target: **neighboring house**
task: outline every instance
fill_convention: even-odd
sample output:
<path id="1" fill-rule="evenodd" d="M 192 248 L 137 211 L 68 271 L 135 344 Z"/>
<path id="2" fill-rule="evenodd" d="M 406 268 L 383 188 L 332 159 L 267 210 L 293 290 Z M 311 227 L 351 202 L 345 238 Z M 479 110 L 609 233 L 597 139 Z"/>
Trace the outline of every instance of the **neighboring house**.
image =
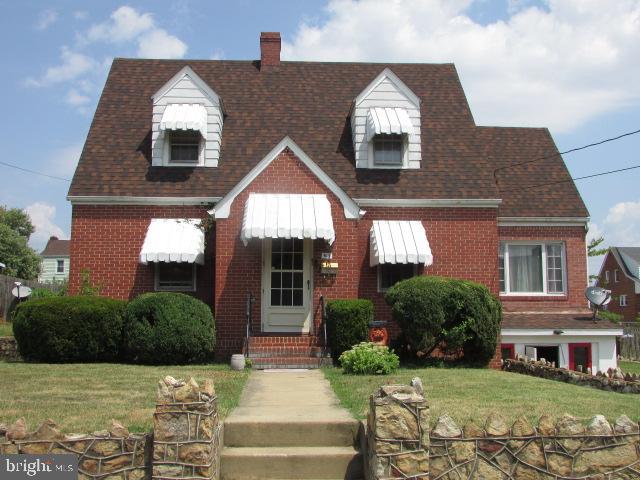
<path id="1" fill-rule="evenodd" d="M 625 322 L 633 322 L 640 314 L 640 247 L 610 247 L 602 264 L 598 277 L 598 285 L 612 291 L 612 298 L 606 310 L 622 315 Z"/>
<path id="2" fill-rule="evenodd" d="M 545 332 L 573 328 L 579 332 L 565 341 L 598 344 L 590 322 L 565 324 L 564 312 L 584 314 L 587 281 L 585 235 L 588 213 L 547 129 L 476 126 L 454 65 L 311 62 L 280 62 L 280 34 L 261 34 L 261 61 L 118 59 L 114 60 L 67 198 L 73 203 L 70 292 L 79 291 L 81 269 L 88 269 L 107 295 L 126 299 L 153 290 L 188 291 L 211 306 L 216 317 L 218 354 L 222 357 L 243 351 L 248 294 L 257 298 L 252 310 L 253 335 L 279 337 L 253 340 L 254 344 L 317 345 L 321 331 L 321 299 L 366 297 L 374 302 L 376 320 L 389 320 L 391 337 L 399 333 L 383 296 L 387 288 L 400 279 L 423 274 L 457 277 L 482 282 L 503 301 L 507 323 L 519 333 L 531 327 L 515 312 L 530 312 L 546 322 Z M 565 344 L 564 336 L 549 336 L 549 346 Z M 204 232 L 196 226 L 203 218 L 209 226 Z"/>
<path id="3" fill-rule="evenodd" d="M 47 243 L 44 250 L 40 254 L 42 259 L 41 264 L 41 272 L 38 279 L 41 282 L 46 283 L 66 281 L 69 277 L 70 259 L 70 240 L 61 240 L 54 236 L 51 236 Z"/>

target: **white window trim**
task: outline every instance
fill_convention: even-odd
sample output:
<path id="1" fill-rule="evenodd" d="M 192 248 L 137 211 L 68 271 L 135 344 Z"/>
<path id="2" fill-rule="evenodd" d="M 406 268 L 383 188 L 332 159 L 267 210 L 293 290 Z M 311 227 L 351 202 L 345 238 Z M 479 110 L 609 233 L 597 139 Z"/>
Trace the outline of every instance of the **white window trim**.
<path id="1" fill-rule="evenodd" d="M 409 137 L 407 134 L 401 134 L 402 140 L 402 163 L 394 165 L 392 164 L 379 164 L 375 162 L 374 151 L 374 143 L 376 136 L 374 136 L 369 140 L 368 147 L 369 169 L 389 169 L 393 170 L 408 169 Z"/>
<path id="2" fill-rule="evenodd" d="M 56 259 L 56 274 L 64 274 L 65 272 L 65 263 L 64 259 Z M 59 270 L 59 262 L 62 262 L 62 271 Z"/>
<path id="3" fill-rule="evenodd" d="M 199 145 L 198 162 L 189 162 L 171 161 L 171 138 L 170 133 L 174 130 L 165 130 L 160 133 L 163 138 L 163 165 L 169 166 L 186 167 L 200 167 L 204 166 L 205 158 L 205 142 L 201 134 L 199 136 Z"/>
<path id="4" fill-rule="evenodd" d="M 196 292 L 197 286 L 196 282 L 197 278 L 196 263 L 191 263 L 192 271 L 193 287 L 172 287 L 160 286 L 159 281 L 159 272 L 158 263 L 154 263 L 154 290 L 160 292 L 164 291 L 173 292 Z"/>
<path id="5" fill-rule="evenodd" d="M 618 269 L 614 269 L 614 283 L 619 283 L 619 271 Z"/>
<path id="6" fill-rule="evenodd" d="M 606 270 L 605 273 L 605 283 L 607 283 L 608 284 L 610 280 L 609 270 Z"/>
<path id="7" fill-rule="evenodd" d="M 620 307 L 624 307 L 628 306 L 627 297 L 627 295 L 625 294 L 619 296 L 619 305 Z"/>
<path id="8" fill-rule="evenodd" d="M 542 241 L 520 240 L 510 240 L 506 241 L 501 241 L 500 244 L 505 246 L 504 257 L 504 269 L 505 291 L 500 291 L 500 296 L 519 297 L 530 297 L 534 296 L 545 297 L 561 297 L 567 295 L 567 287 L 568 281 L 566 263 L 566 244 L 562 241 Z M 542 260 L 543 288 L 543 292 L 509 292 L 509 272 L 508 263 L 509 259 L 508 248 L 509 245 L 540 245 L 543 251 Z M 548 287 L 547 278 L 547 245 L 561 245 L 562 258 L 563 291 L 551 293 L 547 291 Z"/>
<path id="9" fill-rule="evenodd" d="M 383 293 L 387 292 L 389 288 L 382 288 L 381 283 L 382 285 L 382 278 L 381 272 L 383 265 L 407 265 L 405 264 L 401 264 L 397 263 L 393 264 L 385 263 L 387 264 L 380 264 L 376 265 L 377 274 L 377 289 L 378 293 Z M 417 276 L 417 264 L 412 264 L 413 266 L 413 277 Z"/>

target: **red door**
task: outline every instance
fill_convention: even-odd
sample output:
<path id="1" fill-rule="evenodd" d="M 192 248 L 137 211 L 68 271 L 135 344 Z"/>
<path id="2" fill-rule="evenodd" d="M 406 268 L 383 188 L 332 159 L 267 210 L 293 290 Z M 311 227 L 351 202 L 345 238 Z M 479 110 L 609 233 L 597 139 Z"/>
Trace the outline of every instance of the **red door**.
<path id="1" fill-rule="evenodd" d="M 515 348 L 514 344 L 501 343 L 501 355 L 503 360 L 510 359 L 515 359 Z"/>
<path id="2" fill-rule="evenodd" d="M 591 369 L 592 364 L 591 359 L 591 343 L 569 343 L 569 368 L 572 370 L 576 370 L 576 366 L 580 365 L 584 368 Z"/>

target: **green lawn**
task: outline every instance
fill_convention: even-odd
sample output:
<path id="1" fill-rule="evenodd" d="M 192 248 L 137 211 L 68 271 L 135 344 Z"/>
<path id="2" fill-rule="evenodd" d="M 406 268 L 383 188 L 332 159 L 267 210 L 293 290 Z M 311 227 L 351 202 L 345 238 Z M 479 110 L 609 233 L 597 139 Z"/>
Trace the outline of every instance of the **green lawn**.
<path id="1" fill-rule="evenodd" d="M 481 421 L 491 412 L 498 412 L 509 420 L 514 420 L 522 414 L 534 422 L 544 413 L 558 416 L 567 413 L 586 420 L 595 414 L 604 414 L 610 421 L 625 413 L 635 421 L 640 420 L 640 395 L 614 393 L 518 374 L 486 369 L 442 368 L 400 369 L 396 374 L 385 376 L 360 376 L 346 375 L 336 368 L 326 368 L 324 372 L 342 404 L 358 418 L 364 418 L 369 408 L 369 396 L 384 384 L 408 384 L 413 377 L 418 376 L 422 379 L 426 397 L 429 403 L 432 423 L 442 414 L 447 413 L 462 425 L 470 420 Z"/>
<path id="2" fill-rule="evenodd" d="M 12 324 L 10 323 L 0 322 L 0 337 L 5 336 L 13 336 Z"/>
<path id="3" fill-rule="evenodd" d="M 620 361 L 619 364 L 620 367 L 624 373 L 633 373 L 640 374 L 640 362 L 630 361 Z"/>
<path id="4" fill-rule="evenodd" d="M 155 405 L 155 393 L 158 380 L 168 374 L 180 379 L 191 376 L 200 382 L 205 378 L 213 379 L 218 399 L 221 417 L 225 416 L 236 405 L 248 375 L 247 371 L 237 372 L 224 365 L 173 366 L 146 366 L 111 364 L 44 364 L 0 362 L 0 423 L 9 424 L 24 415 L 29 429 L 34 429 L 45 419 L 52 418 L 64 432 L 86 433 L 107 428 L 112 418 L 116 419 L 133 431 L 150 431 L 152 427 L 152 415 Z"/>

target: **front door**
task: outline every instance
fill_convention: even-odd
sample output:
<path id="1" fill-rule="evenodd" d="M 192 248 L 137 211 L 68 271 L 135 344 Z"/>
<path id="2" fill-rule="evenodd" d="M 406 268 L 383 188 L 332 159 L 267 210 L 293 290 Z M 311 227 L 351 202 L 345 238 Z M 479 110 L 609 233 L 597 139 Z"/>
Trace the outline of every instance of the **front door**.
<path id="1" fill-rule="evenodd" d="M 577 366 L 582 366 L 583 370 L 588 369 L 590 370 L 592 365 L 591 358 L 591 343 L 569 343 L 569 368 L 572 370 L 576 370 Z"/>
<path id="2" fill-rule="evenodd" d="M 310 239 L 264 239 L 263 246 L 262 305 L 262 326 L 264 332 L 310 333 L 312 301 L 311 255 L 312 243 Z"/>

